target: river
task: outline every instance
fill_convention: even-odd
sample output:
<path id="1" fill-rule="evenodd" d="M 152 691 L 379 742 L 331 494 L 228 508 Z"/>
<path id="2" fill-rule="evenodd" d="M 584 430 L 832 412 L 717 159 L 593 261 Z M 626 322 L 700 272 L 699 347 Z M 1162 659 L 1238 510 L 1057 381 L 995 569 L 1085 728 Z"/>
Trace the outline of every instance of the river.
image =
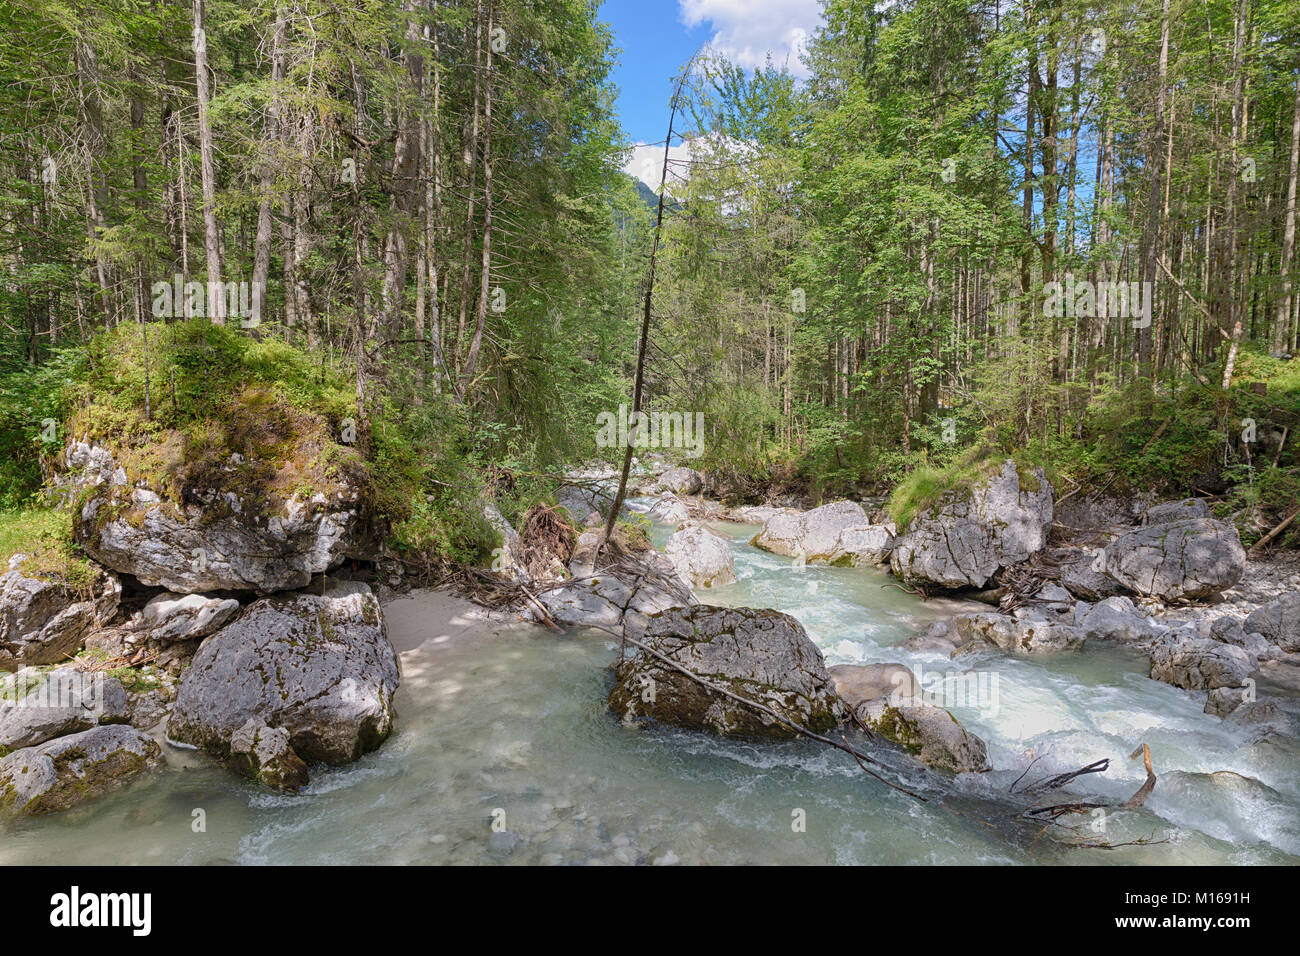
<path id="1" fill-rule="evenodd" d="M 799 619 L 831 664 L 900 661 L 928 675 L 978 667 L 994 692 L 950 707 L 960 722 L 987 742 L 993 772 L 945 780 L 896 755 L 885 755 L 900 780 L 931 798 L 924 804 L 870 779 L 846 754 L 809 741 L 758 745 L 670 729 L 625 729 L 603 706 L 616 647 L 607 634 L 574 632 L 561 637 L 528 625 L 489 625 L 449 617 L 447 596 L 417 591 L 385 606 L 389 629 L 403 663 L 396 732 L 380 749 L 347 768 L 314 768 L 308 789 L 288 796 L 243 781 L 196 755 L 169 749 L 167 769 L 86 808 L 48 818 L 13 822 L 0 832 L 0 863 L 272 864 L 578 864 L 594 863 L 771 864 L 1221 864 L 1300 863 L 1300 751 L 1291 737 L 1254 741 L 1251 732 L 1202 713 L 1199 696 L 1147 679 L 1143 659 L 1109 647 L 1040 659 L 990 655 L 959 662 L 893 648 L 929 620 L 952 612 L 957 602 L 921 600 L 890 586 L 883 571 L 812 566 L 796 570 L 790 560 L 749 546 L 755 526 L 718 524 L 733 543 L 738 582 L 701 596 L 711 603 L 776 607 Z M 1077 796 L 1122 802 L 1146 776 L 1128 754 L 1143 741 L 1150 745 L 1159 781 L 1144 808 L 1085 818 L 1075 833 L 1018 823 L 1008 789 L 1036 755 L 1032 777 L 1110 758 L 1110 771 L 1080 781 Z M 1111 849 L 1066 848 L 1062 842 L 1160 841 Z"/>

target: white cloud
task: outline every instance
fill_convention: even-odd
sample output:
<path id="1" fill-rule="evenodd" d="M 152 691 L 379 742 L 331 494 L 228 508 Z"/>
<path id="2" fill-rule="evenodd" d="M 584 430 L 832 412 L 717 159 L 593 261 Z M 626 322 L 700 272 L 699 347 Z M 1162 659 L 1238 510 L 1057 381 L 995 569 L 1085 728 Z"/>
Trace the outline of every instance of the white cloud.
<path id="1" fill-rule="evenodd" d="M 667 180 L 668 196 L 673 196 L 675 186 L 685 182 L 689 178 L 691 161 L 697 159 L 705 160 L 709 154 L 708 143 L 713 134 L 707 134 L 704 138 L 684 139 L 677 145 L 670 147 Z M 622 167 L 624 172 L 640 180 L 653 190 L 658 191 L 663 171 L 664 150 L 662 143 L 656 145 L 640 143 L 632 147 L 629 160 Z M 734 152 L 753 154 L 753 146 L 745 142 L 727 137 L 716 139 Z"/>
<path id="2" fill-rule="evenodd" d="M 630 160 L 623 166 L 623 171 L 640 180 L 653 190 L 658 191 L 661 179 L 664 153 L 663 145 L 637 144 L 632 148 Z M 690 140 L 669 148 L 670 161 L 668 175 L 671 195 L 671 184 L 674 178 L 682 178 L 691 156 Z"/>
<path id="3" fill-rule="evenodd" d="M 681 20 L 691 28 L 707 22 L 714 28 L 711 45 L 743 68 L 762 67 L 769 52 L 778 68 L 784 64 L 797 76 L 806 77 L 807 72 L 800 58 L 807 42 L 820 22 L 820 0 L 679 0 Z"/>

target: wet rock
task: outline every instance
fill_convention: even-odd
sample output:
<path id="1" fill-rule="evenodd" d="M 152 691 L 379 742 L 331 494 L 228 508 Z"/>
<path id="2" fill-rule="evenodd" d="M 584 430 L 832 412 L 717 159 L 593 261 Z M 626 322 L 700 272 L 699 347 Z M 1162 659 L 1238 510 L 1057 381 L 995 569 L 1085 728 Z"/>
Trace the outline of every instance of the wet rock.
<path id="1" fill-rule="evenodd" d="M 896 706 L 887 697 L 862 704 L 857 711 L 858 717 L 873 731 L 898 745 L 932 769 L 953 773 L 982 771 L 988 766 L 986 745 L 980 738 L 967 732 L 947 710 L 914 700 L 904 706 Z"/>
<path id="2" fill-rule="evenodd" d="M 1110 597 L 1078 612 L 1076 622 L 1086 640 L 1107 641 L 1143 648 L 1149 648 L 1167 629 L 1156 627 L 1138 612 L 1132 601 L 1125 597 Z"/>
<path id="3" fill-rule="evenodd" d="M 726 539 L 704 526 L 692 525 L 676 531 L 666 542 L 664 552 L 681 578 L 689 587 L 715 587 L 735 582 L 734 563 L 732 552 Z"/>
<path id="4" fill-rule="evenodd" d="M 646 514 L 654 523 L 673 526 L 689 521 L 690 513 L 686 504 L 674 494 L 668 493 L 660 497 L 651 507 Z"/>
<path id="5" fill-rule="evenodd" d="M 275 789 L 296 790 L 308 784 L 308 772 L 305 764 L 292 749 L 288 730 L 282 727 L 269 727 L 260 719 L 250 718 L 230 738 L 228 764 L 238 772 Z"/>
<path id="6" fill-rule="evenodd" d="M 849 708 L 855 710 L 863 704 L 881 698 L 893 698 L 896 703 L 901 699 L 911 699 L 920 696 L 921 689 L 911 669 L 902 664 L 894 663 L 880 663 L 867 665 L 839 665 L 829 668 L 828 672 L 834 683 L 836 692 Z"/>
<path id="7" fill-rule="evenodd" d="M 927 626 L 926 630 L 910 637 L 901 644 L 901 648 L 911 653 L 935 653 L 950 655 L 960 647 L 962 642 L 949 622 L 941 620 L 932 622 Z"/>
<path id="8" fill-rule="evenodd" d="M 121 586 L 116 576 L 96 570 L 93 579 L 86 588 L 74 587 L 64 583 L 39 577 L 24 570 L 25 555 L 17 554 L 10 558 L 7 572 L 0 574 L 0 670 L 15 671 L 25 666 L 52 664 L 66 659 L 79 649 L 86 635 L 96 626 L 110 619 L 117 609 L 121 594 Z"/>
<path id="9" fill-rule="evenodd" d="M 693 495 L 699 493 L 703 486 L 703 478 L 698 471 L 687 467 L 674 467 L 664 472 L 659 478 L 657 487 L 678 495 Z"/>
<path id="10" fill-rule="evenodd" d="M 304 760 L 342 765 L 378 747 L 391 731 L 394 714 L 393 697 L 399 682 L 398 660 L 388 639 L 379 604 L 366 584 L 338 581 L 324 595 L 299 592 L 258 600 L 234 623 L 207 639 L 183 675 L 168 727 L 170 739 L 195 745 L 219 757 L 229 756 L 232 737 L 251 719 L 288 731 L 291 748 Z"/>
<path id="11" fill-rule="evenodd" d="M 159 763 L 161 749 L 155 741 L 127 725 L 109 725 L 96 727 L 16 751 L 0 759 L 0 807 L 11 813 L 35 815 L 62 811 L 100 797 Z"/>
<path id="12" fill-rule="evenodd" d="M 1289 653 L 1300 653 L 1300 591 L 1290 591 L 1256 609 L 1244 620 L 1243 629 L 1248 633 L 1261 633 L 1267 642 Z"/>
<path id="13" fill-rule="evenodd" d="M 575 577 L 561 585 L 541 590 L 536 595 L 556 624 L 567 627 L 598 626 L 617 629 L 627 622 L 635 631 L 643 626 L 648 616 L 670 608 L 695 604 L 696 599 L 692 591 L 679 576 L 672 562 L 664 555 L 652 550 L 643 551 L 620 562 L 617 568 L 597 570 L 594 565 L 594 549 L 600 538 L 599 532 L 587 532 L 579 537 L 569 569 Z M 525 609 L 526 616 L 534 616 L 531 609 Z"/>
<path id="14" fill-rule="evenodd" d="M 938 585 L 947 588 L 982 588 L 999 569 L 1025 561 L 1045 546 L 1053 514 L 1053 492 L 1041 467 L 1022 479 L 1013 460 L 1007 460 L 999 472 L 971 487 L 948 493 L 940 504 L 916 518 L 906 533 L 897 538 L 890 556 L 890 567 L 896 577 L 908 584 Z"/>
<path id="15" fill-rule="evenodd" d="M 216 598 L 198 594 L 180 595 L 168 592 L 153 597 L 141 611 L 141 630 L 144 637 L 164 644 L 203 638 L 225 626 L 241 610 L 238 600 Z"/>
<path id="16" fill-rule="evenodd" d="M 1105 572 L 1134 593 L 1168 602 L 1210 597 L 1232 586 L 1241 578 L 1246 566 L 1246 556 L 1235 527 L 1228 523 L 1202 518 L 1150 525 L 1122 535 L 1106 547 L 1103 556 Z"/>
<path id="17" fill-rule="evenodd" d="M 1239 687 L 1258 668 L 1258 661 L 1242 648 L 1222 643 L 1213 639 L 1189 635 L 1185 630 L 1168 636 L 1150 650 L 1150 677 L 1185 689 L 1204 690 L 1227 687 Z"/>
<path id="18" fill-rule="evenodd" d="M 847 565 L 855 567 L 880 565 L 887 562 L 894 545 L 894 536 L 887 526 L 871 525 L 864 527 L 852 527 L 843 529 L 838 536 L 835 549 L 827 562 L 833 565 Z"/>
<path id="19" fill-rule="evenodd" d="M 782 513 L 772 516 L 751 542 L 754 546 L 777 554 L 799 557 L 811 563 L 827 563 L 838 555 L 849 555 L 848 551 L 839 551 L 841 533 L 849 529 L 866 529 L 872 526 L 860 504 L 849 501 L 839 501 L 800 513 Z"/>
<path id="20" fill-rule="evenodd" d="M 1190 498 L 1183 500 L 1158 504 L 1148 508 L 1143 514 L 1140 522 L 1144 525 L 1153 525 L 1177 521 L 1211 517 L 1210 509 L 1203 499 Z"/>
<path id="21" fill-rule="evenodd" d="M 129 718 L 126 692 L 119 681 L 100 672 L 85 671 L 74 667 L 64 667 L 45 673 L 26 668 L 0 682 L 0 753 L 33 746 L 54 738 L 83 731 L 102 724 L 125 723 Z"/>
<path id="22" fill-rule="evenodd" d="M 982 647 L 991 646 L 1017 654 L 1030 654 L 1077 650 L 1084 644 L 1084 635 L 1079 629 L 1067 624 L 1040 618 L 1018 618 L 994 612 L 959 613 L 953 619 L 953 629 L 964 652 L 977 651 Z"/>
<path id="23" fill-rule="evenodd" d="M 826 732 L 844 715 L 820 652 L 795 619 L 775 610 L 697 606 L 669 610 L 650 617 L 641 640 L 654 650 L 713 683 L 764 706 L 814 732 Z M 773 717 L 710 690 L 639 648 L 619 669 L 617 682 L 609 698 L 610 708 L 625 721 L 648 719 L 729 736 L 779 739 L 797 736 L 795 731 Z"/>

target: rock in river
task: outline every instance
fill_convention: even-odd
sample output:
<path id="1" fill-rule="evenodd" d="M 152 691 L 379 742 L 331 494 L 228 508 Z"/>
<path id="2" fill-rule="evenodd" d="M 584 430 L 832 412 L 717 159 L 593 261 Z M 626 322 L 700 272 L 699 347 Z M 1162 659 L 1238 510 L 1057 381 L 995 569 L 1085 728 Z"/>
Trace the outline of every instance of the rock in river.
<path id="1" fill-rule="evenodd" d="M 62 811 L 96 798 L 159 763 L 161 747 L 152 739 L 126 724 L 96 727 L 35 746 L 18 750 L 0 759 L 0 808 L 15 814 L 40 814 Z"/>
<path id="2" fill-rule="evenodd" d="M 0 682 L 0 754 L 21 748 L 34 746 L 54 738 L 86 730 L 101 724 L 126 723 L 130 718 L 126 691 L 118 680 L 104 674 L 71 667 L 61 667 L 44 674 L 30 667 Z"/>
<path id="3" fill-rule="evenodd" d="M 894 575 L 907 583 L 933 584 L 948 588 L 982 588 L 999 569 L 1022 562 L 1044 547 L 1053 515 L 1053 492 L 1041 467 L 1022 478 L 1013 460 L 1007 460 L 999 473 L 962 490 L 948 493 L 944 500 L 914 519 L 909 529 L 896 540 L 889 560 Z"/>
<path id="4" fill-rule="evenodd" d="M 183 676 L 168 727 L 170 739 L 195 745 L 222 758 L 231 756 L 234 737 L 251 720 L 287 731 L 292 749 L 302 760 L 339 764 L 351 761 L 376 748 L 389 735 L 393 720 L 393 696 L 399 681 L 398 659 L 388 639 L 378 601 L 365 584 L 339 581 L 322 595 L 297 592 L 258 600 L 235 622 L 206 640 Z"/>
<path id="5" fill-rule="evenodd" d="M 664 472 L 658 479 L 657 486 L 662 489 L 680 495 L 693 495 L 699 493 L 703 485 L 703 479 L 699 472 L 688 467 L 674 467 Z"/>
<path id="6" fill-rule="evenodd" d="M 799 557 L 811 563 L 831 563 L 840 562 L 856 564 L 872 563 L 887 552 L 893 540 L 887 529 L 872 525 L 861 505 L 845 500 L 821 506 L 806 512 L 785 512 L 772 515 L 751 542 L 756 547 L 778 554 Z"/>
<path id="7" fill-rule="evenodd" d="M 1106 547 L 1103 556 L 1105 572 L 1134 593 L 1168 602 L 1209 597 L 1235 585 L 1242 578 L 1246 565 L 1246 557 L 1235 526 L 1204 517 L 1149 525 L 1120 536 Z"/>
<path id="8" fill-rule="evenodd" d="M 677 531 L 666 542 L 664 553 L 673 564 L 678 574 L 687 585 L 694 587 L 713 587 L 735 582 L 734 563 L 731 550 L 726 539 L 709 528 L 692 524 Z"/>
<path id="9" fill-rule="evenodd" d="M 725 690 L 761 704 L 787 719 L 817 733 L 832 729 L 844 713 L 820 653 L 796 619 L 775 610 L 700 605 L 671 609 L 651 617 L 640 640 L 655 651 Z M 625 720 L 649 719 L 730 736 L 784 739 L 798 735 L 787 724 L 700 684 L 653 655 L 639 649 L 619 669 L 617 682 L 608 701 L 613 711 Z"/>

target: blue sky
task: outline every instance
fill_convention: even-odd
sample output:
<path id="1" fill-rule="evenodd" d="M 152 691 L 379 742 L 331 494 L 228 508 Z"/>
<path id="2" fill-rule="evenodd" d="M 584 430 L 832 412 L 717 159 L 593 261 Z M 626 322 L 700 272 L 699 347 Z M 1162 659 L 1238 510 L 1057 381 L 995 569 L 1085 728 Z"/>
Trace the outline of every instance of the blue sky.
<path id="1" fill-rule="evenodd" d="M 673 78 L 694 51 L 707 42 L 740 65 L 751 68 L 761 65 L 770 53 L 778 63 L 788 61 L 793 72 L 803 75 L 797 52 L 806 37 L 815 30 L 820 18 L 820 0 L 606 0 L 600 6 L 599 17 L 611 25 L 620 54 L 612 77 L 619 88 L 618 111 L 625 131 L 634 144 L 661 142 L 665 133 Z M 636 150 L 627 170 L 646 179 L 646 169 L 655 169 L 652 186 L 658 186 L 658 168 L 662 158 L 661 145 L 656 158 L 653 150 Z"/>

